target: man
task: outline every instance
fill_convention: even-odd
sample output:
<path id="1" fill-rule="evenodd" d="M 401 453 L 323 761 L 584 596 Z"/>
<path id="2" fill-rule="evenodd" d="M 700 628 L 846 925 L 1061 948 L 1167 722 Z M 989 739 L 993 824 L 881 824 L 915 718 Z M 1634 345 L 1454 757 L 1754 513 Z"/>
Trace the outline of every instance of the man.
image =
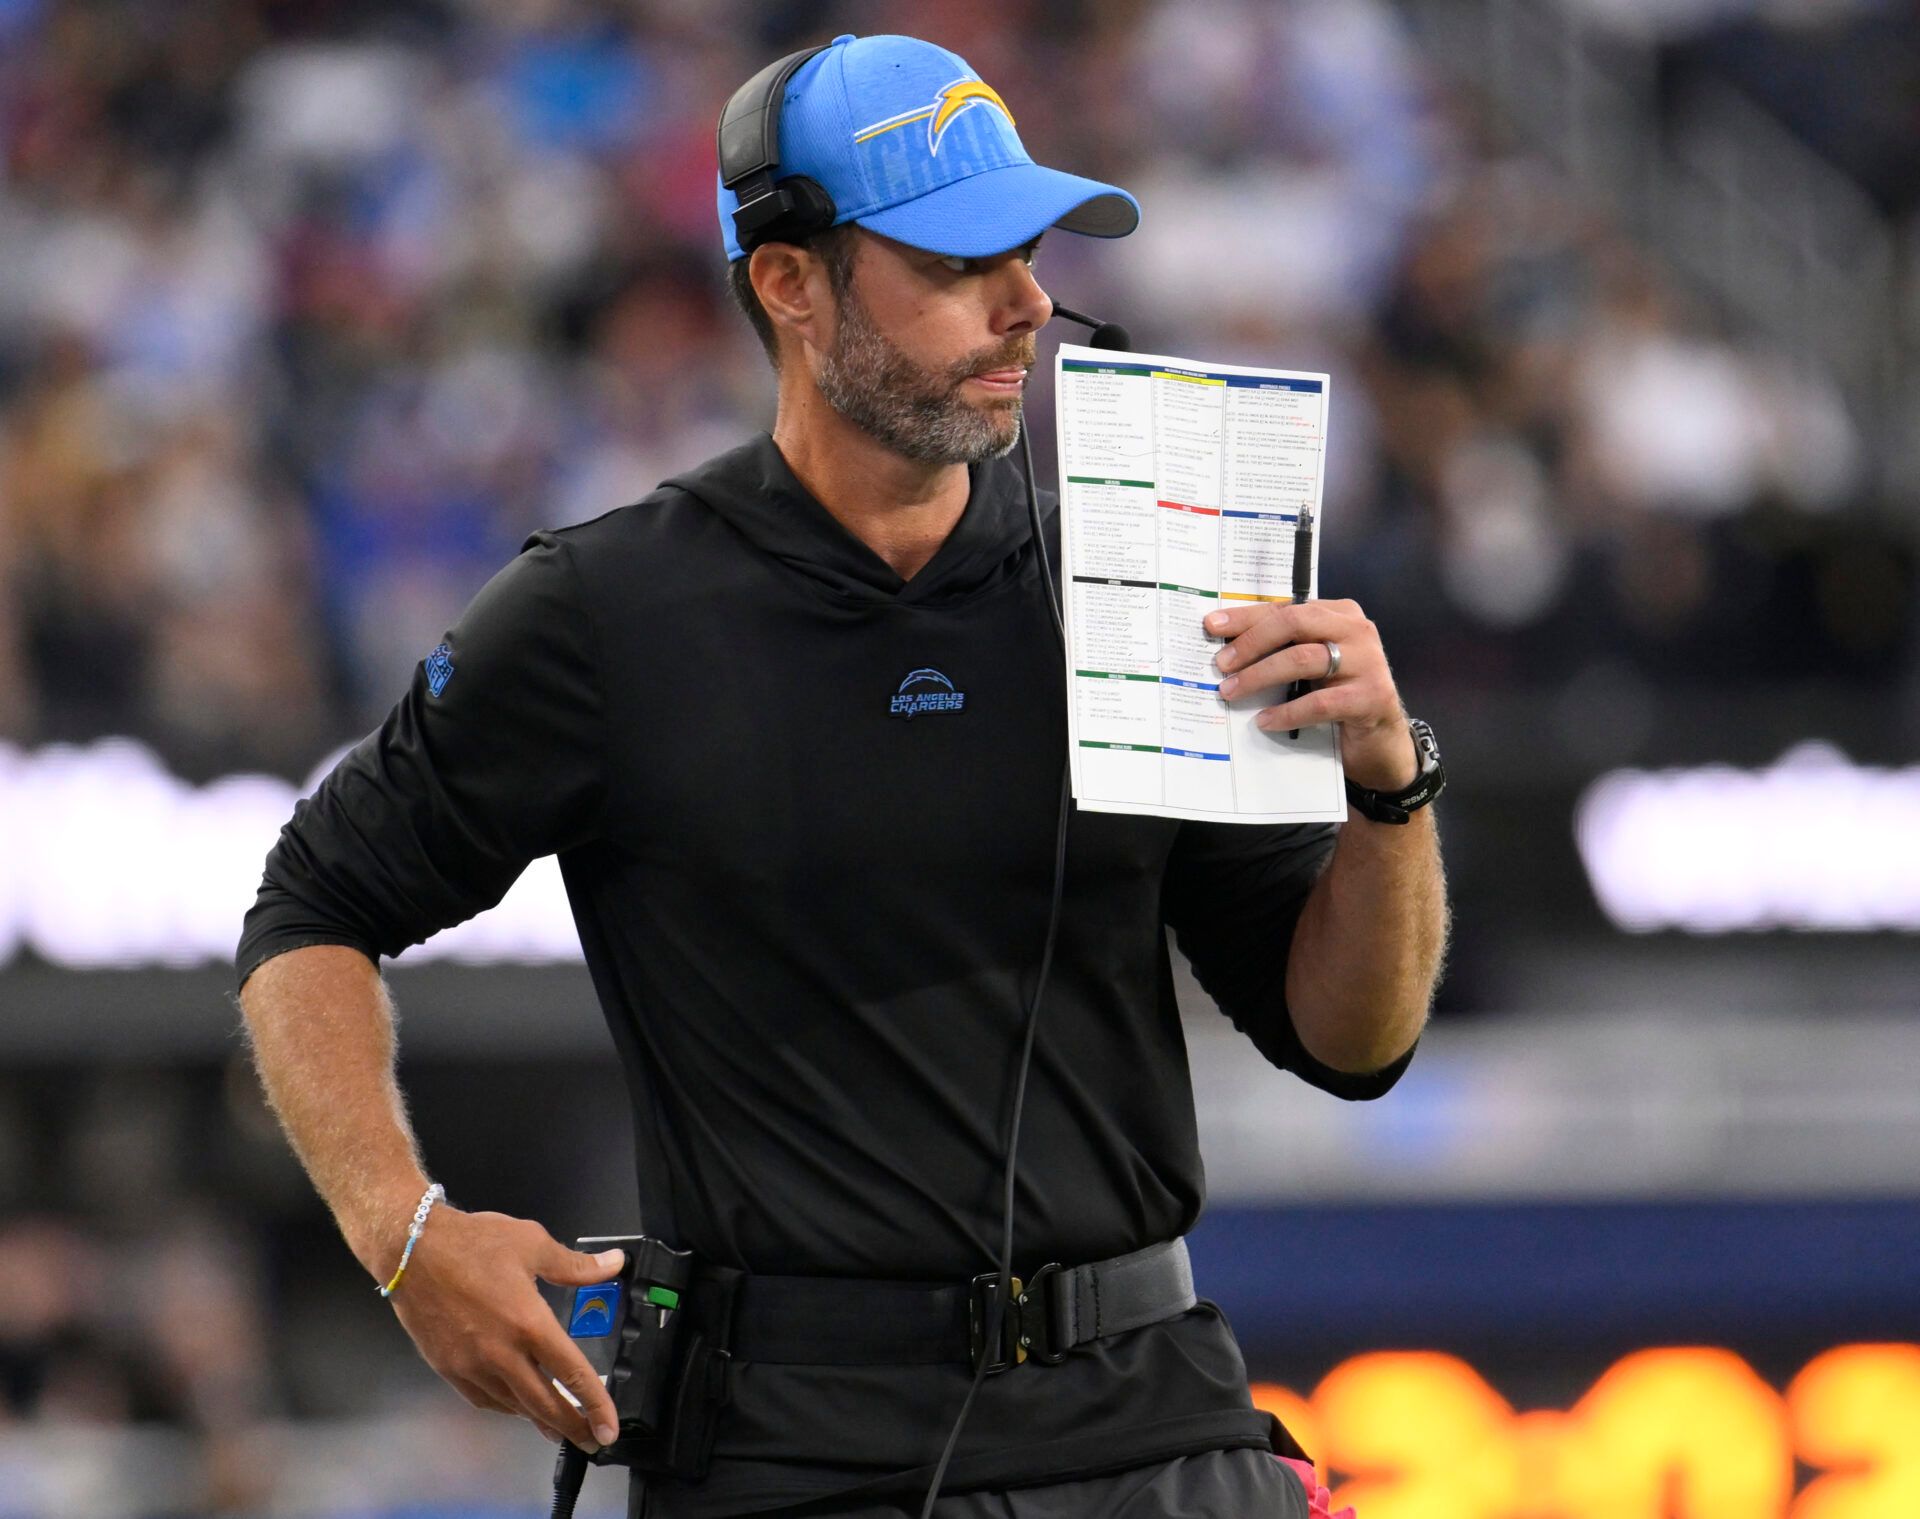
<path id="1" fill-rule="evenodd" d="M 996 1262 L 1009 1088 L 1049 911 L 1065 722 L 1061 671 L 1012 448 L 1038 331 L 1052 313 L 1031 261 L 1047 227 L 1123 235 L 1138 215 L 1125 192 L 1032 165 L 1003 102 L 954 55 L 909 38 L 840 38 L 799 69 L 784 94 L 780 172 L 816 179 L 837 207 L 831 231 L 741 249 L 731 192 L 719 194 L 734 287 L 765 339 L 780 382 L 776 428 L 592 522 L 535 537 L 477 597 L 382 727 L 349 755 L 284 829 L 237 954 L 246 1018 L 268 1094 L 355 1254 L 378 1283 L 396 1276 L 428 1178 L 403 1115 L 378 959 L 495 903 L 530 858 L 558 853 L 587 960 L 634 1097 L 643 1226 L 739 1282 L 724 1406 L 705 1472 L 636 1482 L 636 1513 L 914 1512 L 976 1365 L 956 1309 Z M 1190 1085 L 1162 927 L 1171 924 L 1207 987 L 1266 1057 L 1345 1097 L 1378 1096 L 1407 1065 L 1438 973 L 1446 910 L 1430 811 L 1404 822 L 1265 829 L 1080 812 L 1070 818 L 1061 921 L 1027 1092 L 1015 1216 L 1015 1274 L 1056 1262 L 1096 1300 L 1071 1331 L 1022 1309 L 1016 1325 L 1069 1347 L 985 1379 L 946 1479 L 941 1513 L 971 1514 L 996 1490 L 1017 1514 L 1306 1514 L 1305 1495 L 1274 1458 L 1225 1321 L 1190 1292 L 1107 1333 L 1097 1293 L 1140 1296 L 1129 1261 L 1169 1262 L 1203 1202 Z M 427 1360 L 474 1405 L 517 1414 L 588 1449 L 613 1439 L 611 1403 L 534 1286 L 598 1282 L 616 1262 L 567 1251 L 535 1223 L 441 1204 L 425 1213 L 390 1303 Z M 1422 770 L 1376 631 L 1356 605 L 1334 601 L 1226 613 L 1220 662 L 1248 690 L 1276 690 L 1270 727 L 1339 723 L 1350 782 L 1397 794 Z M 940 1322 L 914 1347 L 869 1323 L 905 1305 Z M 898 704 L 935 674 L 948 701 Z M 842 1327 L 809 1337 L 808 1301 Z"/>

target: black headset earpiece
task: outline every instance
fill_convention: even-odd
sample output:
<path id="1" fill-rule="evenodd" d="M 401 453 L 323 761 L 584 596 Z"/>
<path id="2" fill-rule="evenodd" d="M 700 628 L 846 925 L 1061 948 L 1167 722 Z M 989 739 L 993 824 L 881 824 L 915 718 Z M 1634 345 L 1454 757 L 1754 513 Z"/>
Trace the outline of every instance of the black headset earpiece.
<path id="1" fill-rule="evenodd" d="M 722 112 L 717 132 L 717 154 L 723 186 L 736 194 L 739 204 L 734 214 L 735 237 L 744 254 L 767 241 L 798 241 L 833 225 L 837 213 L 830 194 L 813 179 L 795 174 L 776 180 L 779 163 L 779 129 L 785 86 L 802 65 L 826 48 L 814 47 L 796 52 L 769 64 L 734 92 Z"/>

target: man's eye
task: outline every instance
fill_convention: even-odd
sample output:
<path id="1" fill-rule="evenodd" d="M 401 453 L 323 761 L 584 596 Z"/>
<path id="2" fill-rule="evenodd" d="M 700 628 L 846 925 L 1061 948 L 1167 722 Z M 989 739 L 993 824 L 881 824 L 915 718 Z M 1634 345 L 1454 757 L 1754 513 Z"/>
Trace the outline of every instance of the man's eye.
<path id="1" fill-rule="evenodd" d="M 987 261 L 980 258 L 956 256 L 941 256 L 937 261 L 943 266 L 955 273 L 963 275 L 977 273 Z M 1037 254 L 1037 244 L 1018 250 L 1022 261 L 1028 268 L 1032 268 Z"/>

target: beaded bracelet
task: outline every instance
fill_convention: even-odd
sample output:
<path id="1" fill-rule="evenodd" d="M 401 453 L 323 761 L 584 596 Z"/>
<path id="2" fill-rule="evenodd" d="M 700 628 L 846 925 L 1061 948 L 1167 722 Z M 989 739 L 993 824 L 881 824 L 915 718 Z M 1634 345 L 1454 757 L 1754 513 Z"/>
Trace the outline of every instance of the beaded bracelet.
<path id="1" fill-rule="evenodd" d="M 382 1298 L 390 1297 L 400 1283 L 428 1215 L 435 1204 L 445 1198 L 444 1186 L 436 1182 L 427 1189 L 414 1213 L 399 1266 L 392 1278 L 387 1284 L 377 1289 Z"/>

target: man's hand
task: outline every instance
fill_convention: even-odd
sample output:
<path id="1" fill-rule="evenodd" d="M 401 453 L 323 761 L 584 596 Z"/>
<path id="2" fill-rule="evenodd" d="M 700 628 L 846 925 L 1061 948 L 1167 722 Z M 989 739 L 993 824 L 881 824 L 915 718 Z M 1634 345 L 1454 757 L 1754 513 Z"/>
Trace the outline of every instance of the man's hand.
<path id="1" fill-rule="evenodd" d="M 1280 687 L 1280 701 L 1255 715 L 1262 729 L 1287 731 L 1337 721 L 1345 772 L 1357 785 L 1390 793 L 1410 785 L 1419 771 L 1419 760 L 1376 627 L 1351 599 L 1295 603 L 1251 603 L 1205 616 L 1206 633 L 1228 639 L 1214 661 L 1225 675 L 1218 689 L 1223 699 Z M 1285 688 L 1295 680 L 1322 682 L 1292 702 L 1285 699 Z M 1338 643 L 1341 653 L 1339 673 L 1327 680 L 1329 642 Z"/>
<path id="2" fill-rule="evenodd" d="M 1303 903 L 1287 952 L 1283 999 L 1295 1033 L 1307 1053 L 1333 1070 L 1357 1074 L 1382 1070 L 1413 1044 L 1427 1017 L 1446 939 L 1446 904 L 1433 809 L 1423 807 L 1404 827 L 1361 819 L 1341 829 L 1332 856 Z M 1204 616 L 1205 633 L 1228 640 L 1216 654 L 1221 698 L 1272 700 L 1254 719 L 1264 731 L 1284 731 L 1337 722 L 1344 773 L 1357 785 L 1391 794 L 1408 787 L 1419 773 L 1419 759 L 1377 628 L 1351 599 L 1291 603 L 1245 603 Z M 1318 682 L 1318 687 L 1288 701 L 1286 688 L 1294 681 Z M 1330 678 L 1329 642 L 1340 648 L 1339 671 Z"/>
<path id="3" fill-rule="evenodd" d="M 428 1185 L 394 1074 L 393 1009 L 374 963 L 359 949 L 323 943 L 284 951 L 258 966 L 241 992 L 242 1009 L 265 1091 L 301 1160 L 334 1214 L 348 1245 L 376 1283 L 385 1283 L 399 1265 L 411 1216 Z M 622 1251 L 590 1256 L 566 1249 L 535 1223 L 494 1213 L 469 1214 L 442 1202 L 429 1213 L 403 1277 L 388 1300 L 429 1365 L 475 1406 L 525 1416 L 552 1439 L 565 1438 L 590 1451 L 615 1439 L 617 1421 L 610 1399 L 582 1352 L 566 1334 L 534 1284 L 538 1278 L 566 1287 L 606 1281 L 619 1269 Z M 553 1389 L 557 1379 L 581 1405 L 577 1409 Z"/>
<path id="4" fill-rule="evenodd" d="M 620 1269 L 624 1253 L 615 1248 L 596 1256 L 568 1250 L 535 1222 L 496 1213 L 469 1214 L 443 1203 L 431 1212 L 401 1282 L 388 1300 L 427 1363 L 474 1407 L 527 1417 L 551 1441 L 567 1440 L 589 1453 L 617 1438 L 617 1419 L 611 1400 L 599 1378 L 534 1284 L 537 1278 L 564 1287 L 606 1282 Z M 557 1379 L 581 1405 L 575 1408 L 551 1385 Z"/>

